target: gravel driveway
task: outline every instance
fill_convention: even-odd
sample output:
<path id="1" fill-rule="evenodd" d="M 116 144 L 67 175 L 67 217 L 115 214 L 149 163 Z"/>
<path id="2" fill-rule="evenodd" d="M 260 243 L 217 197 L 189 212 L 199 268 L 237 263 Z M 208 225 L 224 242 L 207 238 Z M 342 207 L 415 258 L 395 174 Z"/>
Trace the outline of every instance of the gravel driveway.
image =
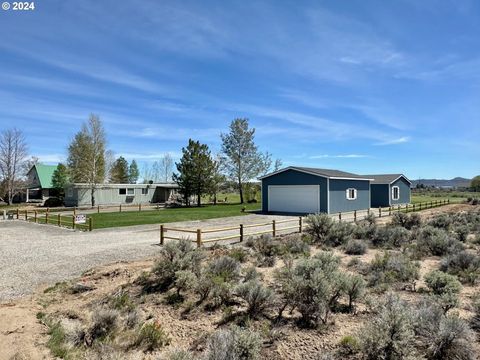
<path id="1" fill-rule="evenodd" d="M 40 285 L 52 284 L 56 282 L 79 276 L 85 271 L 93 267 L 123 260 L 135 260 L 154 256 L 159 250 L 159 225 L 145 225 L 119 228 L 101 229 L 90 232 L 82 232 L 45 225 L 29 223 L 22 221 L 0 221 L 0 302 L 30 294 Z M 166 225 L 172 227 L 193 229 L 200 228 L 205 229 L 235 226 L 241 223 L 245 224 L 260 223 L 270 221 L 274 219 L 286 219 L 290 217 L 252 214 L 246 216 L 173 223 Z M 173 233 L 168 233 L 172 236 L 178 236 Z M 207 234 L 211 237 L 216 235 Z"/>

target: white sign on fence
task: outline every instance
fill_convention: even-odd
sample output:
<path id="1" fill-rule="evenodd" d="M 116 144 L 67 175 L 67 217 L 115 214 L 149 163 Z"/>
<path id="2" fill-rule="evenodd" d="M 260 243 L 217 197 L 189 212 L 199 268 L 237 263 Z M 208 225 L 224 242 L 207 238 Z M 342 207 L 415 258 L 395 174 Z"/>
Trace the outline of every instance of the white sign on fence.
<path id="1" fill-rule="evenodd" d="M 82 214 L 77 214 L 79 215 L 75 215 L 75 223 L 78 224 L 85 224 L 86 222 L 86 215 Z"/>

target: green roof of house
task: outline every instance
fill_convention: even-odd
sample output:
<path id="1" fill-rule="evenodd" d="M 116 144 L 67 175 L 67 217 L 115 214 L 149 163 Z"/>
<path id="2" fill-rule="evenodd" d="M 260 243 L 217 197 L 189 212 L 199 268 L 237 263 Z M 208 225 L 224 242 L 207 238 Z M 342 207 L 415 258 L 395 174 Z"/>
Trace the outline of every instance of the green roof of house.
<path id="1" fill-rule="evenodd" d="M 53 174 L 57 167 L 57 165 L 51 165 L 37 164 L 33 166 L 36 170 L 37 174 L 40 184 L 41 188 L 53 188 L 52 182 L 52 178 Z"/>

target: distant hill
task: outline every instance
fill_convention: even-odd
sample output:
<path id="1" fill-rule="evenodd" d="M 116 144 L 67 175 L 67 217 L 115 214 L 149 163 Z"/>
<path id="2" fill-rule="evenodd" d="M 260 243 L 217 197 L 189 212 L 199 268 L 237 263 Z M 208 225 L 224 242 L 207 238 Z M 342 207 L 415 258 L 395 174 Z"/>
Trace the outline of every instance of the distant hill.
<path id="1" fill-rule="evenodd" d="M 469 187 L 470 185 L 471 179 L 464 178 L 460 177 L 456 177 L 450 180 L 446 179 L 426 179 L 410 180 L 412 181 L 412 185 L 414 188 L 418 184 L 422 184 L 426 186 L 443 187 L 453 188 L 464 187 Z"/>

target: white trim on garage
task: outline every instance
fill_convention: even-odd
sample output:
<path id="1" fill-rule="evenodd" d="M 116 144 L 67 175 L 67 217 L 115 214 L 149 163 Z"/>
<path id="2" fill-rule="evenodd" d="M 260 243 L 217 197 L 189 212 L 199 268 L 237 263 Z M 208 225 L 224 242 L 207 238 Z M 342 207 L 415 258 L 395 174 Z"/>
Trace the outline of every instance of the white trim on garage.
<path id="1" fill-rule="evenodd" d="M 268 199 L 267 206 L 269 212 L 280 212 L 303 213 L 320 213 L 320 185 L 268 185 Z"/>
<path id="2" fill-rule="evenodd" d="M 327 178 L 327 213 L 330 214 L 330 180 L 331 179 Z"/>

